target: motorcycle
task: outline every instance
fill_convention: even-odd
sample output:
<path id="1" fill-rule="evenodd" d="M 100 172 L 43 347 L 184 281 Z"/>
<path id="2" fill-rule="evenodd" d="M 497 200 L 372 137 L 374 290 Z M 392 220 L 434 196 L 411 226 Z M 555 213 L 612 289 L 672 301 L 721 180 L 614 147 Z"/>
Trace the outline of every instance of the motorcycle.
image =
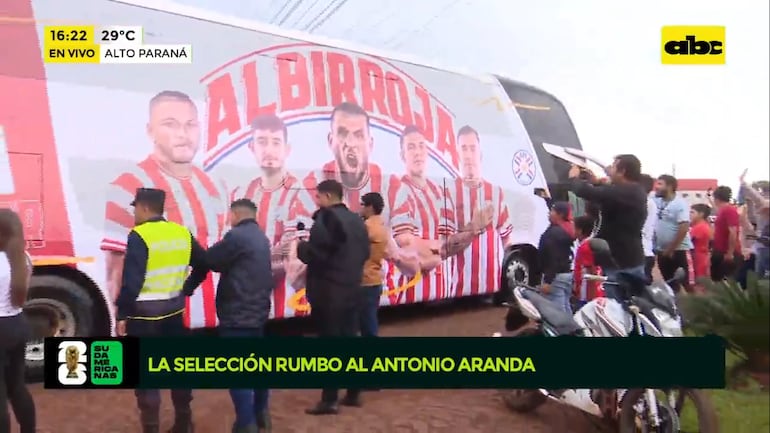
<path id="1" fill-rule="evenodd" d="M 586 337 L 623 337 L 635 335 L 642 336 L 677 337 L 682 335 L 681 318 L 671 286 L 685 280 L 686 272 L 679 268 L 671 280 L 648 285 L 644 279 L 630 273 L 619 273 L 615 281 L 599 275 L 586 275 L 584 279 L 598 281 L 620 292 L 622 302 L 609 298 L 597 298 L 587 303 L 572 316 L 562 310 L 532 287 L 521 285 L 513 289 L 514 302 L 504 304 L 509 308 L 505 320 L 505 328 L 509 336 L 544 335 L 549 337 L 568 335 Z M 658 397 L 653 389 L 612 390 L 608 389 L 569 389 L 553 390 L 540 389 L 536 390 L 506 390 L 503 395 L 504 402 L 512 410 L 518 412 L 530 412 L 550 400 L 571 406 L 601 418 L 606 423 L 618 425 L 620 433 L 675 433 L 680 431 L 680 416 L 686 397 L 690 398 L 696 406 L 700 433 L 718 433 L 718 423 L 715 411 L 709 399 L 702 391 L 690 389 L 662 390 L 664 397 Z M 614 264 L 607 242 L 593 237 L 588 242 L 598 266 L 611 269 Z M 503 333 L 496 333 L 492 336 L 500 337 Z"/>

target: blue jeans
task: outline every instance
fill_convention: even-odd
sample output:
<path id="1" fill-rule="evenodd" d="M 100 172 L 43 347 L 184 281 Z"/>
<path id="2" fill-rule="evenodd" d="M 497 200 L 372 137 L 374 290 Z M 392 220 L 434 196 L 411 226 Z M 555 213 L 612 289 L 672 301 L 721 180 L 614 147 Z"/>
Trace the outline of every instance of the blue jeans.
<path id="1" fill-rule="evenodd" d="M 560 273 L 562 274 L 557 274 L 550 284 L 550 289 L 549 293 L 544 295 L 561 309 L 567 313 L 572 315 L 572 311 L 570 303 L 570 298 L 572 291 L 573 283 L 573 278 L 571 273 Z"/>
<path id="2" fill-rule="evenodd" d="M 622 272 L 637 275 L 641 278 L 646 281 L 645 268 L 643 263 L 638 266 L 622 269 L 606 269 L 604 272 L 610 282 L 617 282 L 617 275 Z M 614 299 L 622 302 L 624 299 L 617 286 L 613 284 L 605 284 L 604 287 L 605 297 Z"/>
<path id="3" fill-rule="evenodd" d="M 269 390 L 265 389 L 230 389 L 230 395 L 234 406 L 235 414 L 235 427 L 238 428 L 256 424 L 256 415 L 265 411 L 268 406 Z M 263 337 L 263 328 L 219 328 L 219 335 L 223 337 L 254 338 L 259 338 Z"/>
<path id="4" fill-rule="evenodd" d="M 374 337 L 378 336 L 378 309 L 382 292 L 382 285 L 375 285 L 371 286 L 362 286 L 361 291 L 360 306 L 359 310 L 360 332 L 362 337 Z"/>
<path id="5" fill-rule="evenodd" d="M 770 270 L 770 248 L 759 247 L 761 248 L 757 248 L 756 257 L 755 268 L 758 278 L 767 278 L 767 275 Z"/>

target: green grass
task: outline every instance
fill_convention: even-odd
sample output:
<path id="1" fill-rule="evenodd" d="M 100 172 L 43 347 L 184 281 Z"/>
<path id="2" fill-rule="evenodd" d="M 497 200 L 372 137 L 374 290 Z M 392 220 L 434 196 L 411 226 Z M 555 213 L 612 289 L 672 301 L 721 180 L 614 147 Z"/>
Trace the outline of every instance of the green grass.
<path id="1" fill-rule="evenodd" d="M 707 391 L 718 414 L 720 425 L 720 431 L 726 433 L 757 433 L 770 431 L 770 394 L 766 391 L 762 391 L 755 383 L 744 390 L 732 390 L 728 389 Z M 692 402 L 687 400 L 682 414 L 681 425 L 682 431 L 689 432 L 698 432 L 697 422 Z M 728 369 L 737 362 L 737 358 L 728 352 L 727 357 Z"/>

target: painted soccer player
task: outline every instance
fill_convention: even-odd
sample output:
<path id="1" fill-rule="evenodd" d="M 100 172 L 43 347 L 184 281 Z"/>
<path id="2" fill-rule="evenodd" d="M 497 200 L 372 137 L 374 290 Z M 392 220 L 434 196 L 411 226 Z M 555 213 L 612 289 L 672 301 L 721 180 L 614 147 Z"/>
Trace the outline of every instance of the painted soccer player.
<path id="1" fill-rule="evenodd" d="M 272 245 L 272 268 L 275 281 L 272 306 L 272 317 L 280 318 L 293 313 L 288 311 L 287 300 L 291 295 L 287 292 L 284 263 L 286 257 L 283 246 L 287 239 L 288 227 L 293 227 L 289 220 L 288 213 L 301 185 L 298 179 L 287 170 L 285 163 L 290 154 L 291 148 L 288 138 L 287 127 L 281 118 L 274 114 L 265 114 L 255 118 L 251 123 L 252 137 L 249 147 L 262 174 L 251 181 L 247 186 L 234 189 L 231 199 L 248 198 L 257 205 L 257 222 L 266 234 Z M 300 315 L 301 311 L 296 311 L 292 314 Z"/>
<path id="2" fill-rule="evenodd" d="M 396 243 L 389 248 L 388 257 L 406 275 L 415 275 L 419 269 L 419 262 L 415 256 L 414 233 L 416 229 L 407 191 L 395 175 L 384 175 L 379 166 L 368 160 L 374 144 L 371 134 L 369 115 L 358 105 L 347 101 L 335 107 L 331 115 L 330 129 L 327 139 L 328 145 L 334 156 L 334 160 L 324 164 L 320 171 L 312 172 L 303 180 L 303 192 L 292 207 L 293 218 L 299 218 L 299 215 L 311 215 L 316 207 L 312 193 L 318 182 L 325 179 L 335 179 L 341 182 L 345 189 L 345 201 L 350 209 L 357 212 L 360 207 L 360 198 L 363 194 L 373 191 L 379 192 L 387 202 L 383 216 Z M 294 281 L 290 275 L 289 281 Z"/>
<path id="3" fill-rule="evenodd" d="M 508 207 L 505 201 L 502 189 L 483 179 L 481 173 L 481 160 L 482 156 L 479 134 L 475 129 L 469 126 L 464 126 L 458 130 L 457 139 L 460 155 L 462 177 L 456 179 L 452 193 L 455 203 L 455 215 L 458 226 L 462 226 L 467 222 L 472 220 L 474 210 L 482 208 L 483 220 L 489 221 L 473 240 L 469 248 L 465 249 L 463 253 L 457 256 L 454 279 L 455 283 L 454 296 L 465 296 L 492 292 L 498 287 L 501 267 L 501 261 L 506 247 L 510 246 L 512 242 L 511 235 L 513 230 Z"/>
<path id="4" fill-rule="evenodd" d="M 113 302 L 119 293 L 126 237 L 135 224 L 130 205 L 137 188 L 156 188 L 166 191 L 166 216 L 168 220 L 187 226 L 203 246 L 210 245 L 220 238 L 224 229 L 225 193 L 202 169 L 194 165 L 193 160 L 200 146 L 200 127 L 197 108 L 188 95 L 177 91 L 162 91 L 150 100 L 147 133 L 153 144 L 152 151 L 148 157 L 126 172 L 119 175 L 108 187 L 105 215 L 105 233 L 100 248 L 106 252 L 107 282 Z M 191 327 L 213 327 L 217 324 L 213 278 L 210 274 L 200 289 L 188 299 L 184 322 Z"/>
<path id="5" fill-rule="evenodd" d="M 454 266 L 454 262 L 444 263 L 446 259 L 460 253 L 471 244 L 475 236 L 490 221 L 485 221 L 483 212 L 476 212 L 467 226 L 458 231 L 456 226 L 455 207 L 447 184 L 443 179 L 431 180 L 427 175 L 426 170 L 429 157 L 429 144 L 417 126 L 410 125 L 403 130 L 400 140 L 400 156 L 405 165 L 406 174 L 400 179 L 410 190 L 410 198 L 414 212 L 420 246 L 419 251 L 422 279 L 418 291 L 410 290 L 406 292 L 406 303 L 446 298 L 449 294 L 449 277 L 446 271 Z M 450 184 L 455 185 L 452 178 Z M 403 278 L 399 283 L 404 284 Z"/>

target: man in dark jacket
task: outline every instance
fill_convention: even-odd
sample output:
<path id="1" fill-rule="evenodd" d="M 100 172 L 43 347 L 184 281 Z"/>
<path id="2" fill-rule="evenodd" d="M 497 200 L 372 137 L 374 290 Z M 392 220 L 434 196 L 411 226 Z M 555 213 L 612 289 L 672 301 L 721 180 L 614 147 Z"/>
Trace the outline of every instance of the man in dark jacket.
<path id="1" fill-rule="evenodd" d="M 316 197 L 319 208 L 313 216 L 313 221 L 308 240 L 299 242 L 297 246 L 297 257 L 307 265 L 307 298 L 311 306 L 311 315 L 318 329 L 318 335 L 324 337 L 347 336 L 356 336 L 358 331 L 357 310 L 364 265 L 370 253 L 368 234 L 363 221 L 359 215 L 351 211 L 342 203 L 343 191 L 342 184 L 334 180 L 326 180 L 317 184 Z M 312 415 L 336 414 L 338 410 L 338 389 L 323 389 L 321 401 L 315 406 L 305 411 Z M 349 389 L 340 404 L 350 406 L 360 406 L 359 390 Z"/>
<path id="2" fill-rule="evenodd" d="M 568 202 L 554 202 L 548 218 L 551 224 L 541 236 L 538 248 L 538 253 L 540 268 L 543 273 L 543 283 L 539 289 L 559 307 L 564 311 L 571 314 L 570 298 L 572 291 L 572 276 L 571 269 L 573 245 L 573 239 L 564 226 L 570 214 L 570 208 Z"/>
<path id="3" fill-rule="evenodd" d="M 219 335 L 225 337 L 237 337 L 258 338 L 263 336 L 264 326 L 269 316 L 271 305 L 271 294 L 274 288 L 271 267 L 270 241 L 256 222 L 256 206 L 251 200 L 243 198 L 232 202 L 230 209 L 230 224 L 232 228 L 222 239 L 207 250 L 206 257 L 210 269 L 220 274 L 216 298 L 217 313 L 219 320 Z M 267 433 L 271 430 L 268 408 L 268 389 L 231 389 L 230 393 L 234 405 L 236 416 L 233 433 Z M 201 281 L 190 278 L 185 284 L 185 292 L 189 297 Z"/>
<path id="4" fill-rule="evenodd" d="M 641 184 L 641 163 L 635 155 L 618 155 L 609 169 L 610 185 L 596 185 L 582 177 L 583 170 L 576 166 L 572 167 L 569 173 L 571 181 L 570 188 L 577 196 L 590 201 L 599 208 L 601 215 L 601 225 L 596 237 L 603 239 L 608 243 L 617 266 L 616 269 L 603 269 L 609 278 L 615 279 L 618 272 L 622 271 L 638 275 L 641 279 L 646 279 L 644 271 L 645 256 L 642 246 L 642 230 L 647 214 L 647 194 Z M 612 285 L 605 285 L 605 296 L 617 298 L 621 296 Z"/>

